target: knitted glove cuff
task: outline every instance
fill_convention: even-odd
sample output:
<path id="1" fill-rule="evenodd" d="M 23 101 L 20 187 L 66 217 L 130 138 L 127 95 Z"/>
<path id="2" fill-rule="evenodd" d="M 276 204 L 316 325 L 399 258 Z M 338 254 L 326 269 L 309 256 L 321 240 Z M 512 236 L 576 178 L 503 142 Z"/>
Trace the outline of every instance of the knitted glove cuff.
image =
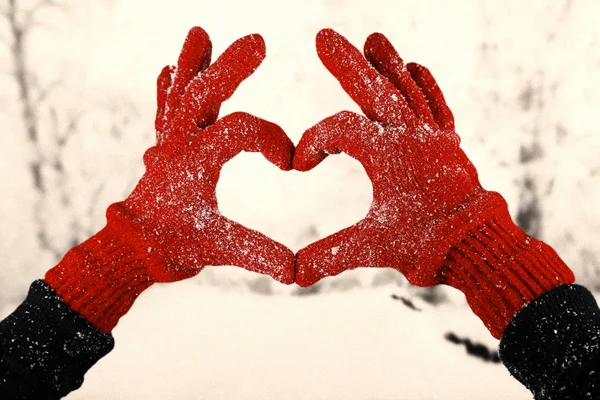
<path id="1" fill-rule="evenodd" d="M 485 218 L 470 229 L 451 249 L 447 256 L 441 273 L 443 282 L 465 293 L 467 301 L 474 312 L 484 323 L 494 337 L 500 338 L 509 322 L 523 307 L 544 293 L 560 285 L 573 283 L 575 279 L 573 273 L 550 246 L 525 234 L 512 220 L 505 202 L 501 202 L 493 207 Z"/>
<path id="2" fill-rule="evenodd" d="M 124 239 L 122 230 L 118 229 L 116 224 L 109 222 L 105 228 L 83 243 L 69 250 L 59 264 L 47 272 L 44 280 L 73 310 L 86 318 L 90 323 L 103 332 L 110 332 L 118 322 L 119 318 L 130 309 L 134 301 L 153 281 L 145 266 L 146 260 L 144 252 L 130 241 Z"/>

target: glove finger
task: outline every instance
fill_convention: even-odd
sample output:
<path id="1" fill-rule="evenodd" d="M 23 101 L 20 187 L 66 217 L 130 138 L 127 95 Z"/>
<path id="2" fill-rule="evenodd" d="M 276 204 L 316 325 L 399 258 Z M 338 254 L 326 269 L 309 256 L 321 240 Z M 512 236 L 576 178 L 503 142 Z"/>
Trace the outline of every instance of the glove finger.
<path id="1" fill-rule="evenodd" d="M 249 229 L 240 224 L 230 220 L 225 217 L 219 217 L 219 225 L 224 228 L 215 239 L 217 243 L 215 256 L 212 265 L 231 265 L 240 267 L 247 270 L 267 275 L 280 282 L 286 284 L 294 283 L 295 274 L 294 265 L 294 253 L 285 246 L 254 230 Z"/>
<path id="2" fill-rule="evenodd" d="M 168 94 L 167 100 L 168 110 L 168 117 L 172 117 L 177 110 L 188 85 L 196 76 L 207 68 L 210 63 L 212 47 L 208 34 L 201 27 L 194 27 L 189 31 L 179 56 L 173 84 Z"/>
<path id="3" fill-rule="evenodd" d="M 406 100 L 412 110 L 420 120 L 434 129 L 438 129 L 437 124 L 422 92 L 415 82 L 406 68 L 402 59 L 387 38 L 382 33 L 373 33 L 367 39 L 364 46 L 364 53 L 366 58 L 377 71 L 391 82 L 400 92 Z"/>
<path id="4" fill-rule="evenodd" d="M 388 80 L 383 78 L 367 61 L 357 48 L 352 45 L 341 35 L 330 29 L 324 29 L 319 32 L 316 40 L 317 52 L 323 64 L 338 81 L 351 98 L 356 102 L 368 118 L 384 125 L 400 127 L 405 125 L 416 126 L 416 118 L 401 94 Z"/>
<path id="5" fill-rule="evenodd" d="M 445 130 L 454 130 L 455 128 L 453 115 L 445 100 L 442 92 L 430 71 L 425 67 L 419 64 L 413 63 L 408 63 L 406 67 L 415 82 L 421 89 L 429 105 L 433 115 L 440 129 Z"/>
<path id="6" fill-rule="evenodd" d="M 236 112 L 222 118 L 205 131 L 206 140 L 217 142 L 220 166 L 224 164 L 242 151 L 253 152 L 261 152 L 267 160 L 283 170 L 291 170 L 294 151 L 293 143 L 280 126 L 244 112 Z"/>
<path id="7" fill-rule="evenodd" d="M 376 139 L 385 140 L 385 135 L 382 134 L 383 128 L 365 117 L 349 111 L 343 111 L 321 121 L 304 133 L 296 148 L 293 165 L 294 169 L 301 171 L 308 171 L 315 167 L 330 154 L 336 154 L 342 151 L 356 159 L 364 165 L 369 162 L 371 149 L 375 145 L 377 145 Z"/>
<path id="8" fill-rule="evenodd" d="M 188 112 L 179 114 L 177 123 L 189 130 L 198 129 L 203 129 L 212 124 L 217 120 L 221 104 L 232 96 L 237 87 L 257 69 L 266 55 L 265 43 L 262 37 L 256 33 L 239 39 L 226 49 L 220 57 L 200 75 L 192 81 L 182 99 L 182 105 Z"/>
<path id="9" fill-rule="evenodd" d="M 296 256 L 296 283 L 303 287 L 307 287 L 326 277 L 337 275 L 345 271 L 361 267 L 378 267 L 391 266 L 386 264 L 386 251 L 380 240 L 381 235 L 372 229 L 364 229 L 359 223 L 309 245 L 298 252 Z"/>
<path id="10" fill-rule="evenodd" d="M 168 91 L 172 84 L 172 74 L 175 69 L 173 66 L 165 66 L 159 75 L 157 79 L 157 111 L 155 121 L 155 128 L 158 133 L 163 131 L 166 124 L 166 118 L 165 114 L 166 108 L 166 100 Z"/>

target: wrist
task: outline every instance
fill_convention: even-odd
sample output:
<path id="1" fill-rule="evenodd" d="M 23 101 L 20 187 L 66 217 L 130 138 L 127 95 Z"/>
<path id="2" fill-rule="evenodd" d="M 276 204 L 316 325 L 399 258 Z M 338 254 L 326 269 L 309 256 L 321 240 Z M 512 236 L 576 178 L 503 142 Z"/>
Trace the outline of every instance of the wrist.
<path id="1" fill-rule="evenodd" d="M 109 219 L 108 225 L 86 241 L 68 251 L 61 261 L 46 273 L 44 280 L 62 299 L 74 311 L 85 317 L 93 325 L 103 332 L 110 332 L 122 316 L 129 310 L 138 296 L 154 282 L 146 267 L 147 259 L 139 244 L 135 240 L 131 241 L 127 232 L 123 232 L 119 225 Z"/>
<path id="2" fill-rule="evenodd" d="M 575 279 L 573 273 L 550 246 L 527 235 L 512 221 L 505 202 L 503 201 L 494 206 L 463 234 L 447 254 L 441 273 L 443 282 L 462 291 L 474 312 L 484 323 L 494 337 L 500 338 L 509 322 L 524 306 L 548 291 L 561 285 L 573 283 Z"/>

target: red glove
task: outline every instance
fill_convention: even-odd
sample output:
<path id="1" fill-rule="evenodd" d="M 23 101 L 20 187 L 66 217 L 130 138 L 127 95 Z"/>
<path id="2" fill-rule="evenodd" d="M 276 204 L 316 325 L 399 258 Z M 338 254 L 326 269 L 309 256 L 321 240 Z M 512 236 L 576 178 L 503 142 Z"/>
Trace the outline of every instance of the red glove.
<path id="1" fill-rule="evenodd" d="M 296 149 L 293 168 L 302 171 L 311 170 L 330 154 L 344 152 L 361 162 L 373 184 L 373 203 L 367 216 L 355 225 L 308 246 L 297 253 L 296 282 L 302 286 L 308 286 L 325 277 L 358 267 L 394 267 L 413 284 L 421 286 L 448 284 L 464 292 L 470 305 L 495 337 L 499 338 L 510 320 L 524 305 L 555 286 L 574 282 L 574 275 L 549 246 L 526 235 L 512 222 L 505 200 L 498 194 L 481 188 L 476 170 L 459 146 L 460 139 L 454 130 L 454 119 L 435 80 L 425 67 L 413 63 L 406 65 L 382 34 L 371 34 L 365 45 L 365 57 L 343 37 L 331 30 L 322 30 L 317 37 L 317 52 L 323 63 L 367 116 L 345 111 L 328 118 L 306 131 Z"/>
<path id="2" fill-rule="evenodd" d="M 110 331 L 140 293 L 154 282 L 172 282 L 195 276 L 205 265 L 235 265 L 270 276 L 284 283 L 292 283 L 294 279 L 294 255 L 288 248 L 221 215 L 218 210 L 215 190 L 222 165 L 242 151 L 260 151 L 272 163 L 285 170 L 290 170 L 294 146 L 279 126 L 245 113 L 235 113 L 216 121 L 221 103 L 231 96 L 239 84 L 255 70 L 266 56 L 263 39 L 258 35 L 250 35 L 236 41 L 210 66 L 211 44 L 207 35 L 201 28 L 194 28 L 189 32 L 176 67 L 165 67 L 158 79 L 158 107 L 156 123 L 158 145 L 148 150 L 144 156 L 146 172 L 130 196 L 124 201 L 111 205 L 107 211 L 107 225 L 96 235 L 68 252 L 60 263 L 46 274 L 45 280 L 72 309 L 81 314 L 102 331 Z"/>

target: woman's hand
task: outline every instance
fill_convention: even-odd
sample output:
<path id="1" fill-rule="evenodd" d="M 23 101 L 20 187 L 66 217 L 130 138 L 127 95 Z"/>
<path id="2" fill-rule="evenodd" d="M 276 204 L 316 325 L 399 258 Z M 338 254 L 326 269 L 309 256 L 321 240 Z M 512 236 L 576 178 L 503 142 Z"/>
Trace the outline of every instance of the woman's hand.
<path id="1" fill-rule="evenodd" d="M 104 332 L 111 331 L 120 317 L 126 313 L 140 293 L 155 282 L 172 282 L 192 277 L 208 265 L 234 265 L 268 275 L 281 282 L 289 284 L 294 282 L 294 253 L 285 246 L 222 216 L 218 209 L 215 191 L 222 165 L 242 151 L 261 152 L 269 161 L 285 171 L 291 169 L 294 145 L 279 126 L 245 113 L 238 112 L 217 120 L 221 104 L 230 97 L 242 81 L 252 74 L 265 57 L 265 44 L 259 35 L 245 36 L 234 43 L 210 66 L 211 44 L 207 34 L 196 26 L 188 35 L 176 67 L 165 67 L 158 78 L 158 105 L 155 123 L 157 131 L 157 145 L 148 150 L 144 156 L 146 172 L 128 198 L 109 207 L 107 211 L 107 225 L 93 237 L 68 252 L 58 265 L 47 272 L 45 280 L 70 307 Z"/>

